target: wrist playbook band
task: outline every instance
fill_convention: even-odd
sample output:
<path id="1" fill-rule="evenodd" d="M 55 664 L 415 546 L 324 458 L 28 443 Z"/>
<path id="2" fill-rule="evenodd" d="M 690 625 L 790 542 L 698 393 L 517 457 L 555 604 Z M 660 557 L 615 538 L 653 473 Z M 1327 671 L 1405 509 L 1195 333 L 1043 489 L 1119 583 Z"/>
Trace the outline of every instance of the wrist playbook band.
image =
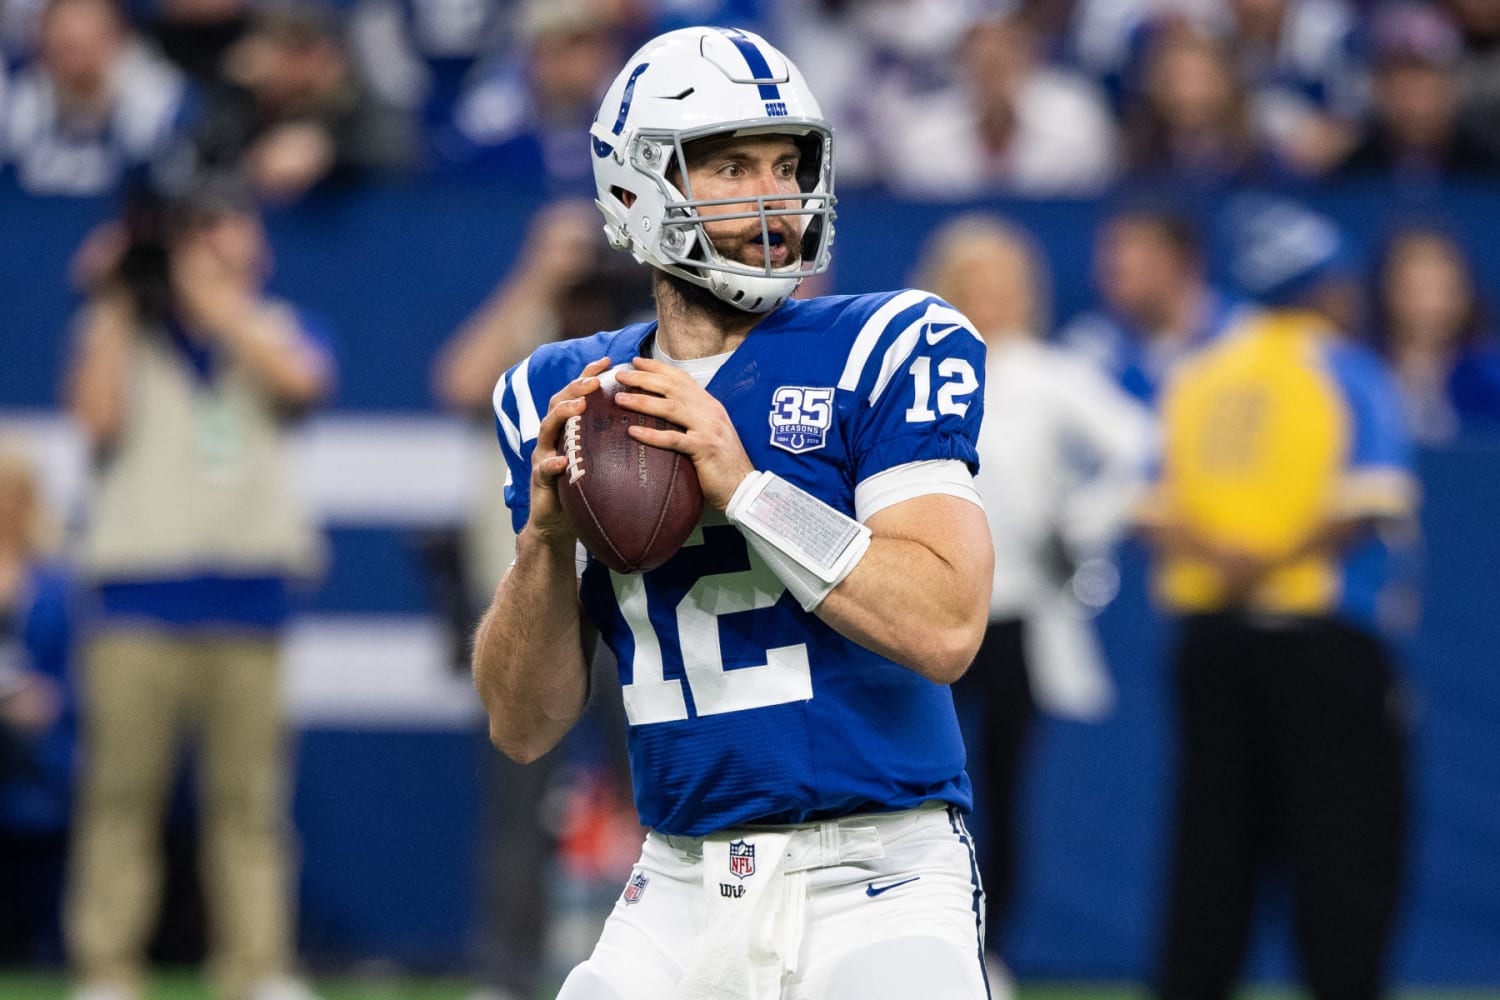
<path id="1" fill-rule="evenodd" d="M 870 545 L 870 529 L 772 472 L 758 471 L 745 476 L 726 508 L 727 519 L 741 529 L 753 549 L 763 558 L 805 609 L 811 612 L 849 574 Z"/>

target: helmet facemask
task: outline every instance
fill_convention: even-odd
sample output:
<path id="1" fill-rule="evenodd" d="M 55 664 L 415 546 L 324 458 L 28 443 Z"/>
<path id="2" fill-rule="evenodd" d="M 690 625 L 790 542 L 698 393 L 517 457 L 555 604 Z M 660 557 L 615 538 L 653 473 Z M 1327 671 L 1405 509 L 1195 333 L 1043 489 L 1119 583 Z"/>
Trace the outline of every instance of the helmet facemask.
<path id="1" fill-rule="evenodd" d="M 652 240 L 650 214 L 632 220 L 631 230 L 654 247 L 649 262 L 669 273 L 713 292 L 719 298 L 747 312 L 767 312 L 787 300 L 803 278 L 828 270 L 833 228 L 831 133 L 821 121 L 789 120 L 766 126 L 739 129 L 720 126 L 685 132 L 639 132 L 625 151 L 635 174 L 648 180 L 656 190 L 647 203 L 661 205 L 659 231 Z M 799 148 L 798 193 L 703 199 L 694 196 L 686 168 L 690 147 L 695 141 L 725 135 L 788 135 Z M 727 258 L 714 245 L 704 224 L 749 219 L 758 220 L 764 246 L 771 246 L 772 218 L 793 218 L 800 236 L 793 261 L 777 267 L 768 254 L 764 264 L 757 265 Z M 745 211 L 717 215 L 702 211 L 729 205 L 750 207 Z"/>

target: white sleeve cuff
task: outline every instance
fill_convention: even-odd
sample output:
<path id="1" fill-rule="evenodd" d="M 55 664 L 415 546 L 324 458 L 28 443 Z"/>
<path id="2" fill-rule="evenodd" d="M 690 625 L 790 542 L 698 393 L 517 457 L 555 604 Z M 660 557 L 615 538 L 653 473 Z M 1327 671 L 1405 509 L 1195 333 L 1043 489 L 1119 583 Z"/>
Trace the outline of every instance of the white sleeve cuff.
<path id="1" fill-rule="evenodd" d="M 871 516 L 883 509 L 916 497 L 935 494 L 952 495 L 983 508 L 983 502 L 966 463 L 958 459 L 921 460 L 902 464 L 873 475 L 857 484 L 855 495 L 856 519 L 866 523 Z"/>

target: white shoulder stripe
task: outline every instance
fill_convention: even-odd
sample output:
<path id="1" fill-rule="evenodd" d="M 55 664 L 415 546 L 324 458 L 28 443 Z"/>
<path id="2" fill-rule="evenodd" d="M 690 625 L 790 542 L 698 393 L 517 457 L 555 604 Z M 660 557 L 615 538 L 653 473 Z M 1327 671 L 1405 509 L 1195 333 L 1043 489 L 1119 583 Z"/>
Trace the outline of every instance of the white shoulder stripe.
<path id="1" fill-rule="evenodd" d="M 857 336 L 838 384 L 838 388 L 845 391 L 851 391 L 856 388 L 866 365 L 887 326 L 895 316 L 919 303 L 929 297 L 928 293 L 918 290 L 907 290 L 894 297 L 874 313 L 865 323 Z"/>
<path id="2" fill-rule="evenodd" d="M 540 418 L 529 385 L 529 366 L 531 358 L 529 357 L 517 366 L 513 379 L 514 393 L 517 401 L 520 437 L 523 442 L 535 439 L 539 432 Z"/>
<path id="3" fill-rule="evenodd" d="M 492 396 L 492 407 L 495 414 L 500 428 L 512 453 L 519 455 L 521 451 L 521 437 L 517 427 L 504 410 L 503 402 L 507 386 L 506 374 L 502 374 L 497 383 Z"/>
<path id="4" fill-rule="evenodd" d="M 949 335 L 961 331 L 983 342 L 982 337 L 963 314 L 948 306 L 931 304 L 920 318 L 904 329 L 883 355 L 879 376 L 867 400 L 872 404 L 877 400 L 925 335 L 929 344 L 936 344 Z"/>

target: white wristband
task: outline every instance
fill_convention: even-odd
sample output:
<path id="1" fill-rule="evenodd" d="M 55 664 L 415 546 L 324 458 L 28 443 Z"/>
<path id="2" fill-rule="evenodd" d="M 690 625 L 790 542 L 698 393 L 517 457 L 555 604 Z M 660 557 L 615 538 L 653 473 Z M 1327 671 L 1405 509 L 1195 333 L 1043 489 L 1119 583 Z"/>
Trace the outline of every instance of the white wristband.
<path id="1" fill-rule="evenodd" d="M 772 472 L 760 471 L 747 475 L 733 494 L 725 512 L 729 521 L 741 529 L 750 545 L 765 560 L 806 611 L 813 611 L 851 571 L 870 546 L 870 529 Z"/>

